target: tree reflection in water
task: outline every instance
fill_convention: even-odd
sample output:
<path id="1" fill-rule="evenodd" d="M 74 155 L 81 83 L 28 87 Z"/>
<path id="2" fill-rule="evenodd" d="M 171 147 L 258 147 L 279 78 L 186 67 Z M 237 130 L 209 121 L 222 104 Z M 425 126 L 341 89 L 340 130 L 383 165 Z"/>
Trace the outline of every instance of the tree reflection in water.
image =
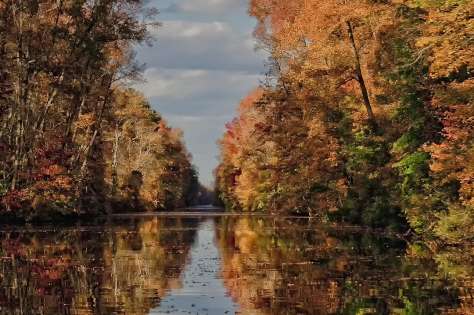
<path id="1" fill-rule="evenodd" d="M 0 314 L 16 315 L 97 314 L 156 314 L 172 300 L 178 310 L 180 301 L 172 297 L 177 292 L 188 292 L 186 281 L 200 282 L 201 273 L 193 271 L 191 257 L 207 257 L 216 263 L 209 265 L 212 277 L 222 278 L 212 280 L 212 294 L 221 299 L 229 295 L 238 306 L 240 314 L 462 314 L 474 314 L 473 288 L 474 254 L 472 247 L 442 249 L 415 242 L 409 244 L 397 238 L 350 228 L 333 228 L 302 219 L 279 219 L 242 216 L 238 217 L 218 217 L 213 224 L 197 218 L 147 218 L 125 219 L 104 226 L 36 227 L 0 227 Z M 192 270 L 192 279 L 186 276 Z M 196 304 L 196 310 L 203 308 Z M 199 289 L 192 294 L 199 294 Z"/>
<path id="2" fill-rule="evenodd" d="M 153 219 L 128 220 L 105 227 L 94 227 L 42 228 L 5 229 L 0 233 L 1 243 L 0 314 L 10 315 L 23 314 L 31 315 L 42 314 L 125 314 L 135 315 L 148 314 L 149 310 L 159 304 L 161 298 L 168 289 L 181 286 L 179 276 L 186 263 L 187 254 L 193 242 L 198 223 L 197 219 Z"/>
<path id="3" fill-rule="evenodd" d="M 399 239 L 351 229 L 335 229 L 312 223 L 308 220 L 260 219 L 242 217 L 237 219 L 220 218 L 217 233 L 223 260 L 223 278 L 234 299 L 240 304 L 242 314 L 438 314 L 470 314 L 474 312 L 473 293 L 472 252 L 454 260 L 444 255 L 429 253 L 411 252 L 405 242 Z M 444 258 L 456 266 L 449 266 L 450 271 L 460 269 L 461 280 L 447 274 L 442 267 L 450 263 L 440 263 Z"/>

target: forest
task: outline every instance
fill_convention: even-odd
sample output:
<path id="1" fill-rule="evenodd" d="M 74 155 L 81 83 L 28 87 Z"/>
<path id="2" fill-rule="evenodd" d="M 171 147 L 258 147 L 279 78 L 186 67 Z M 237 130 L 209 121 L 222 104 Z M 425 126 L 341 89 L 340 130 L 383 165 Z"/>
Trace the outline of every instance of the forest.
<path id="1" fill-rule="evenodd" d="M 339 221 L 433 237 L 452 244 L 472 241 L 474 217 L 474 22 L 474 2 L 469 0 L 366 0 L 362 1 L 316 0 L 251 0 L 248 13 L 258 21 L 254 33 L 260 48 L 270 54 L 265 80 L 240 102 L 237 118 L 227 124 L 221 143 L 221 161 L 216 170 L 216 192 L 227 209 L 237 211 L 308 215 L 326 221 Z M 141 80 L 142 66 L 136 61 L 134 47 L 152 43 L 151 29 L 158 27 L 157 12 L 142 1 L 126 0 L 81 1 L 63 0 L 5 0 L 0 3 L 0 196 L 1 217 L 25 220 L 50 219 L 59 216 L 97 215 L 118 211 L 168 210 L 198 203 L 200 196 L 212 194 L 201 185 L 179 129 L 172 128 L 132 84 Z"/>
<path id="2" fill-rule="evenodd" d="M 474 0 L 0 0 L 0 315 L 144 314 L 341 315 L 403 315 L 474 314 Z M 206 125 L 195 134 L 208 164 L 212 151 L 205 145 L 216 131 L 220 153 L 213 190 L 200 183 L 198 169 L 202 151 L 196 150 L 194 161 L 185 143 L 183 130 L 171 126 L 177 116 L 188 123 Z M 259 85 L 253 57 L 238 54 L 252 49 L 253 39 L 268 58 Z M 170 50 L 147 51 L 148 57 L 164 59 L 168 67 L 140 65 L 141 49 L 156 42 Z M 185 98 L 160 98 L 142 87 L 146 78 L 154 79 L 148 87 L 190 95 Z M 225 107 L 239 101 L 235 118 L 224 126 L 215 122 L 232 117 Z M 216 98 L 223 110 L 211 115 L 212 103 Z M 172 72 L 185 81 L 161 80 Z M 146 77 L 150 67 L 164 77 Z M 220 207 L 207 206 L 215 198 Z"/>
<path id="3" fill-rule="evenodd" d="M 225 133 L 220 141 L 221 151 L 220 164 L 216 170 L 216 191 L 225 206 L 235 211 L 256 212 L 261 211 L 279 215 L 297 214 L 313 216 L 329 222 L 341 222 L 402 232 L 453 245 L 474 241 L 474 2 L 470 0 L 375 0 L 353 1 L 325 0 L 251 0 L 249 13 L 259 21 L 254 32 L 260 47 L 270 54 L 265 81 L 241 101 L 236 118 L 227 124 Z"/>
<path id="4" fill-rule="evenodd" d="M 155 9 L 148 9 L 142 1 L 122 0 L 89 1 L 83 0 L 6 0 L 0 2 L 0 210 L 1 217 L 25 220 L 47 220 L 60 216 L 98 215 L 121 210 L 169 209 L 194 203 L 200 188 L 198 176 L 183 142 L 181 131 L 170 127 L 160 114 L 153 110 L 145 97 L 131 87 L 132 83 L 141 79 L 141 67 L 134 58 L 136 45 L 153 42 L 149 31 L 158 25 Z"/>

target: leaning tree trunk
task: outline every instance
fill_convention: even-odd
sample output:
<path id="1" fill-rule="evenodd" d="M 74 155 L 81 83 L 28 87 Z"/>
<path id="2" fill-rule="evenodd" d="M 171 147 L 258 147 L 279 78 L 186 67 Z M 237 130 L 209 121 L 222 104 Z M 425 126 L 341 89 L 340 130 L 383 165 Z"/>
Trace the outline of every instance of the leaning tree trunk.
<path id="1" fill-rule="evenodd" d="M 355 60 L 355 64 L 356 78 L 359 84 L 361 91 L 365 107 L 367 111 L 369 123 L 375 128 L 377 127 L 377 124 L 375 116 L 373 112 L 372 107 L 369 96 L 368 90 L 363 76 L 360 59 L 360 55 L 355 41 L 353 28 L 351 22 L 347 20 L 347 27 L 352 47 L 354 52 Z"/>

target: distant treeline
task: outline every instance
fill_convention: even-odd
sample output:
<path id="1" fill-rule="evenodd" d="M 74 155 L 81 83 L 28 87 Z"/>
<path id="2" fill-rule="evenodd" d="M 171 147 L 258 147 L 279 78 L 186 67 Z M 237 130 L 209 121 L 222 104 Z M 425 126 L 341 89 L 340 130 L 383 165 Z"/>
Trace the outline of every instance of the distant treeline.
<path id="1" fill-rule="evenodd" d="M 4 0 L 0 5 L 0 214 L 25 219 L 47 219 L 57 215 L 86 215 L 114 210 L 169 209 L 186 205 L 195 199 L 199 189 L 196 172 L 191 165 L 190 157 L 183 144 L 181 132 L 168 126 L 159 114 L 152 110 L 143 96 L 125 85 L 139 77 L 140 71 L 134 60 L 133 46 L 150 40 L 148 29 L 157 25 L 154 10 L 145 9 L 144 1 L 130 0 L 105 0 L 93 1 L 71 0 Z"/>
<path id="2" fill-rule="evenodd" d="M 423 235 L 438 237 L 451 244 L 474 240 L 474 2 L 469 0 L 340 1 L 336 0 L 251 0 L 249 12 L 259 21 L 255 33 L 261 46 L 271 54 L 266 82 L 241 102 L 238 117 L 229 124 L 221 143 L 221 163 L 216 172 L 217 192 L 228 208 L 237 210 L 308 214 L 326 219 L 338 219 L 370 226 L 411 230 Z"/>

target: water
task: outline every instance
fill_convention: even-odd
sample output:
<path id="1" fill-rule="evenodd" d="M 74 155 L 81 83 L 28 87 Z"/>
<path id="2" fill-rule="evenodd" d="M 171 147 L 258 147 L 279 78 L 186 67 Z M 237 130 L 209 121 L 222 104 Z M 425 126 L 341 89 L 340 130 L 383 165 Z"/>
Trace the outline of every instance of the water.
<path id="1" fill-rule="evenodd" d="M 441 250 L 435 246 L 405 241 L 395 236 L 365 231 L 354 228 L 338 228 L 319 224 L 308 219 L 247 216 L 207 216 L 200 217 L 174 216 L 117 218 L 105 226 L 86 226 L 0 227 L 0 314 L 54 315 L 59 314 L 122 314 L 130 315 L 153 314 L 284 314 L 474 314 L 474 269 L 472 248 Z"/>
<path id="2" fill-rule="evenodd" d="M 190 253 L 190 260 L 185 269 L 182 278 L 182 287 L 170 291 L 162 300 L 158 308 L 152 310 L 149 314 L 207 314 L 211 315 L 234 314 L 238 308 L 229 295 L 220 276 L 220 267 L 222 263 L 218 248 L 214 242 L 215 234 L 215 225 L 213 220 L 207 220 L 200 224 L 195 241 Z"/>

